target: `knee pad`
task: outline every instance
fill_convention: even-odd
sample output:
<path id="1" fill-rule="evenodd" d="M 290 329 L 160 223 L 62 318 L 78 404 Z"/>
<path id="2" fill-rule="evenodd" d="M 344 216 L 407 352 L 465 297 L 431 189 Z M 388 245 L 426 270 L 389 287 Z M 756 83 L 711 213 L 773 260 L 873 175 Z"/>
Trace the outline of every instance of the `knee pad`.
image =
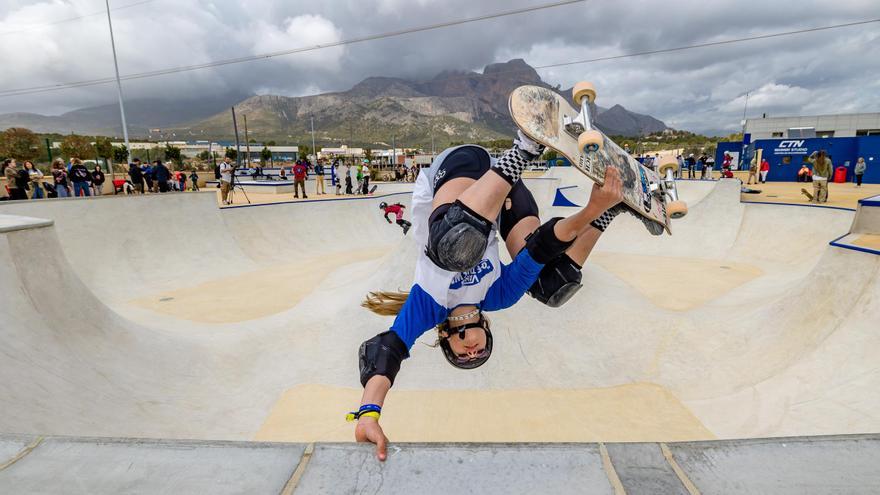
<path id="1" fill-rule="evenodd" d="M 573 261 L 566 253 L 544 266 L 537 280 L 528 291 L 531 296 L 542 303 L 553 308 L 560 307 L 570 300 L 582 287 L 582 267 Z"/>
<path id="2" fill-rule="evenodd" d="M 359 350 L 359 359 L 360 375 L 362 386 L 366 386 L 367 382 L 374 376 L 379 375 L 387 377 L 393 385 L 395 379 L 403 360 L 410 356 L 405 344 L 394 331 L 387 331 L 372 338 L 362 343 Z"/>
<path id="3" fill-rule="evenodd" d="M 458 200 L 447 208 L 441 207 L 436 210 L 430 221 L 428 245 L 426 251 L 427 256 L 440 268 L 447 271 L 460 273 L 472 268 L 483 259 L 488 242 L 492 227 L 492 223 L 479 215 Z"/>
<path id="4" fill-rule="evenodd" d="M 554 232 L 554 226 L 563 218 L 559 217 L 552 219 L 541 226 L 526 238 L 526 248 L 533 259 L 540 264 L 546 264 L 565 253 L 565 252 L 575 241 L 564 242 L 558 239 Z"/>
<path id="5" fill-rule="evenodd" d="M 515 225 L 522 220 L 528 217 L 534 217 L 539 218 L 539 208 L 533 196 L 520 179 L 513 187 L 507 197 L 499 215 L 498 224 L 502 238 L 506 241 Z M 507 208 L 507 201 L 510 200 L 510 209 Z"/>

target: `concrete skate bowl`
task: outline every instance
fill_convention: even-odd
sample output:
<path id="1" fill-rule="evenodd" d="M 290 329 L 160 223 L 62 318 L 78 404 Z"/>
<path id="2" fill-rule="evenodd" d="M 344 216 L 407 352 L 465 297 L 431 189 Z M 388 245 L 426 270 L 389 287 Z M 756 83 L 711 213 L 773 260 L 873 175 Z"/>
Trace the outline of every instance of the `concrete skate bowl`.
<path id="1" fill-rule="evenodd" d="M 2 339 L 0 433 L 225 440 L 351 441 L 353 429 L 341 419 L 360 399 L 355 353 L 360 342 L 389 326 L 390 322 L 358 307 L 368 289 L 408 289 L 417 251 L 396 225 L 387 225 L 376 207 L 381 198 L 288 204 L 218 210 L 212 194 L 66 201 L 2 205 L 0 213 L 54 221 L 5 217 L 0 256 Z M 722 181 L 691 207 L 689 216 L 673 225 L 674 236 L 650 237 L 636 219 L 624 215 L 614 222 L 584 270 L 585 287 L 564 309 L 552 310 L 526 297 L 515 308 L 491 315 L 496 344 L 491 363 L 470 373 L 454 370 L 444 362 L 428 333 L 416 344 L 389 397 L 382 423 L 393 441 L 664 441 L 877 432 L 880 428 L 877 390 L 880 381 L 878 256 L 827 245 L 850 228 L 852 211 L 739 203 L 739 183 Z M 541 214 L 571 214 L 572 208 L 547 208 Z M 405 193 L 391 199 L 409 202 Z"/>

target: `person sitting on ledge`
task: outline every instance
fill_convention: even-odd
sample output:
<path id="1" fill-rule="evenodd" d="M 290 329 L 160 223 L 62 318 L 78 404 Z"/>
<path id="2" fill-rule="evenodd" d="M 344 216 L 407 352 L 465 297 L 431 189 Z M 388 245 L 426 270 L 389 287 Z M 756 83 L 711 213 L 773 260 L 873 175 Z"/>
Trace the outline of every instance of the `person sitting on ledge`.
<path id="1" fill-rule="evenodd" d="M 805 162 L 801 168 L 798 172 L 797 181 L 800 182 L 812 182 L 812 172 Z"/>

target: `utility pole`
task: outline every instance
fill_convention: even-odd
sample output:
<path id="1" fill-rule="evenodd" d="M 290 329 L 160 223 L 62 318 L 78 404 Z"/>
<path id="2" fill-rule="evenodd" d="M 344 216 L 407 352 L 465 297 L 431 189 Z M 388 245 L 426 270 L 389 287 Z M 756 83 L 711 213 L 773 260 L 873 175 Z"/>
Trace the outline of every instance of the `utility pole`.
<path id="1" fill-rule="evenodd" d="M 393 166 L 397 166 L 396 159 L 396 136 L 392 134 L 392 162 Z"/>
<path id="2" fill-rule="evenodd" d="M 105 0 L 108 22 L 110 33 L 111 45 L 113 56 L 118 94 L 119 104 L 124 138 L 125 144 L 128 154 L 128 163 L 131 163 L 131 150 L 123 100 L 123 94 L 120 77 L 114 36 L 110 11 L 109 0 Z M 111 178 L 113 177 L 113 173 L 111 169 Z"/>
<path id="3" fill-rule="evenodd" d="M 244 121 L 244 127 L 246 146 L 246 168 L 250 168 L 251 159 L 250 158 L 250 153 L 249 138 L 248 131 L 247 118 L 246 114 L 243 115 Z"/>
<path id="4" fill-rule="evenodd" d="M 231 108 L 236 144 L 236 161 L 237 167 L 241 167 L 241 156 L 239 136 L 236 117 L 234 107 Z"/>
<path id="5" fill-rule="evenodd" d="M 312 148 L 313 152 L 315 155 L 315 161 L 317 164 L 318 155 L 317 148 L 316 150 L 315 138 L 314 123 L 313 118 L 314 117 L 310 116 L 311 131 L 312 141 Z"/>

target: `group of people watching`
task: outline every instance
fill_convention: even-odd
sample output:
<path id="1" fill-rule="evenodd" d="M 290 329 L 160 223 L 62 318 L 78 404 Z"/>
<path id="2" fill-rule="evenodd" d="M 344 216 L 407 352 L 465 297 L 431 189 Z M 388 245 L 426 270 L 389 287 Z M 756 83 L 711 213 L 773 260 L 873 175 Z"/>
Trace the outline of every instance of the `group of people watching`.
<path id="1" fill-rule="evenodd" d="M 135 158 L 129 167 L 128 173 L 129 179 L 126 184 L 126 192 L 141 194 L 146 192 L 157 193 L 165 193 L 171 191 L 187 191 L 187 181 L 191 181 L 191 188 L 194 192 L 199 190 L 198 182 L 199 177 L 195 168 L 188 175 L 184 170 L 173 172 L 160 160 L 156 160 L 152 163 L 142 163 L 139 158 Z"/>
<path id="2" fill-rule="evenodd" d="M 419 167 L 415 164 L 409 167 L 403 164 L 398 164 L 394 169 L 394 175 L 395 181 L 400 182 L 415 182 L 418 175 Z"/>
<path id="3" fill-rule="evenodd" d="M 95 164 L 94 169 L 89 170 L 80 159 L 73 157 L 67 164 L 61 159 L 54 160 L 51 166 L 51 179 L 38 168 L 32 161 L 26 160 L 20 167 L 15 159 L 5 159 L 2 164 L 2 173 L 7 181 L 6 186 L 10 200 L 22 200 L 35 199 L 99 196 L 103 194 L 103 188 L 107 178 L 100 165 Z"/>

